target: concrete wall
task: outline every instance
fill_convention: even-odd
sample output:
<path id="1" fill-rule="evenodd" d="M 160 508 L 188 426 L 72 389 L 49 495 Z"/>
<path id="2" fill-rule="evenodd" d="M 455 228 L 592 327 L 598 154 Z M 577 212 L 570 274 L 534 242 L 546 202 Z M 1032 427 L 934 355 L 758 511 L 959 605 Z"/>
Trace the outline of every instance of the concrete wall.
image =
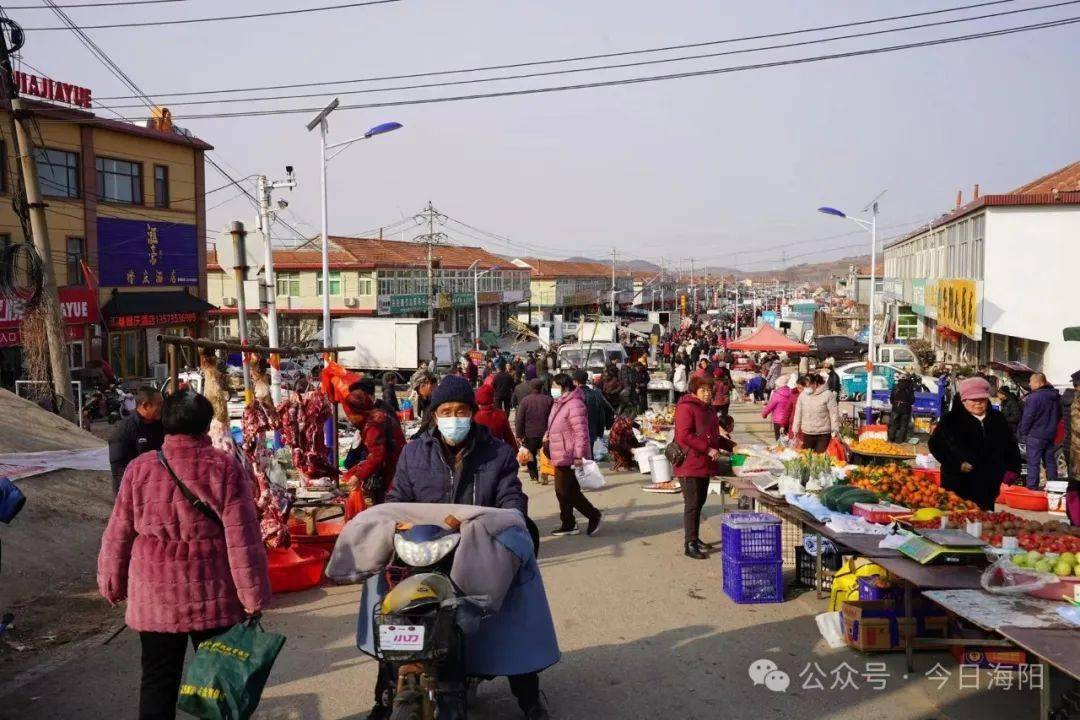
<path id="1" fill-rule="evenodd" d="M 1067 384 L 1071 373 L 1080 368 L 1080 343 L 1062 341 L 1062 328 L 1080 324 L 1080 310 L 1076 301 L 1077 288 L 1080 284 L 1080 207 L 1063 206 L 1059 207 L 992 207 L 987 212 L 984 294 L 982 314 L 984 327 L 988 332 L 1048 342 L 1043 368 L 1053 384 Z"/>

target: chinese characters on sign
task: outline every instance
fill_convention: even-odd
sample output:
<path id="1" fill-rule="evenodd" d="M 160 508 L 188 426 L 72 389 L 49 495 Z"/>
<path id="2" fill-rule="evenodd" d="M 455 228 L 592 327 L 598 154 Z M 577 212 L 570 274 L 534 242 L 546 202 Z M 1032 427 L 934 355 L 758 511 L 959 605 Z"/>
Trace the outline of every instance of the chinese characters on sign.
<path id="1" fill-rule="evenodd" d="M 928 282 L 925 288 L 925 302 L 927 307 L 935 308 L 938 326 L 947 328 L 975 340 L 980 340 L 982 333 L 981 305 L 982 297 L 982 282 L 958 277 L 957 279 L 944 279 Z"/>
<path id="2" fill-rule="evenodd" d="M 108 318 L 108 326 L 110 330 L 121 330 L 180 325 L 190 325 L 197 322 L 197 314 L 193 312 L 178 312 L 176 313 L 152 313 L 133 315 L 119 315 Z"/>
<path id="3" fill-rule="evenodd" d="M 131 220 L 99 217 L 97 221 L 99 254 L 100 284 L 104 286 L 197 286 L 199 277 L 198 266 L 198 245 L 195 226 L 189 224 Z"/>
<path id="4" fill-rule="evenodd" d="M 60 308 L 64 324 L 65 336 L 67 340 L 82 340 L 85 324 L 97 322 L 98 316 L 97 302 L 93 291 L 84 287 L 67 287 L 59 289 Z M 0 298 L 0 347 L 9 347 L 22 345 L 20 326 L 22 322 L 23 308 L 21 303 Z"/>

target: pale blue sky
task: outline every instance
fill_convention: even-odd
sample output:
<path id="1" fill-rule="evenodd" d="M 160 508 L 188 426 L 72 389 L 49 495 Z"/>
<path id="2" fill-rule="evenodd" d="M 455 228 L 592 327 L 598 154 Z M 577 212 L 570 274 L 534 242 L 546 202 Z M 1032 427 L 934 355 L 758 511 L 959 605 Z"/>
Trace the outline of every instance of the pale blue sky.
<path id="1" fill-rule="evenodd" d="M 815 213 L 816 206 L 830 204 L 856 211 L 884 187 L 880 225 L 906 228 L 952 207 L 957 189 L 1002 192 L 1080 158 L 1080 96 L 1075 91 L 1075 70 L 1080 60 L 1080 24 L 1061 28 L 952 45 L 775 69 L 565 93 L 337 113 L 331 119 L 331 139 L 346 139 L 381 121 L 398 120 L 406 129 L 350 149 L 331 165 L 330 224 L 332 234 L 350 234 L 414 214 L 429 200 L 449 215 L 513 239 L 543 255 L 606 254 L 613 244 L 632 256 L 650 259 L 690 257 L 731 266 L 738 250 L 759 252 L 739 259 L 751 270 L 777 264 L 782 251 L 761 252 L 760 248 L 803 241 L 785 251 L 799 263 L 850 255 L 861 236 L 820 240 L 858 228 Z M 149 93 L 298 82 L 427 71 L 688 43 L 852 21 L 966 4 L 962 0 L 710 2 L 699 0 L 548 0 L 544 2 L 407 0 L 396 4 L 284 18 L 173 27 L 91 31 L 93 38 Z M 284 216 L 311 234 L 319 228 L 318 138 L 304 129 L 308 114 L 264 118 L 177 121 L 216 146 L 230 173 L 282 175 L 285 163 L 295 165 L 301 185 L 287 197 L 296 216 Z M 764 53 L 531 80 L 342 97 L 344 103 L 571 83 L 725 66 L 909 42 L 1080 15 L 1080 4 L 990 20 Z M 127 94 L 68 32 L 42 32 L 29 36 L 25 58 L 55 78 L 90 86 L 98 97 Z M 68 11 L 83 24 L 215 15 L 323 5 L 332 1 L 193 0 L 141 8 Z M 209 211 L 211 232 L 233 219 L 252 220 L 250 205 L 238 199 Z M 895 23 L 906 24 L 1045 4 L 1024 0 L 976 10 Z M 10 15 L 27 26 L 58 24 L 51 12 L 15 10 Z M 334 95 L 329 89 L 325 97 L 271 104 L 320 107 Z M 522 250 L 492 242 L 488 249 L 509 254 Z M 224 190 L 209 198 L 211 208 L 232 194 Z M 213 170 L 207 170 L 209 189 L 223 182 Z M 738 48 L 784 41 L 746 42 Z M 194 111 L 172 105 L 176 116 Z M 196 108 L 235 110 L 237 105 Z M 456 242 L 476 244 L 459 233 Z"/>

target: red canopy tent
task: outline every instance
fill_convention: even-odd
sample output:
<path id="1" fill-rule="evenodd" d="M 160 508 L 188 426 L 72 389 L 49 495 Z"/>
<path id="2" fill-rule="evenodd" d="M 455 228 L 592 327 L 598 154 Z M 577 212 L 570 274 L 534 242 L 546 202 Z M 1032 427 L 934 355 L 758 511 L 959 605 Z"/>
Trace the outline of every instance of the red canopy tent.
<path id="1" fill-rule="evenodd" d="M 791 340 L 770 325 L 758 326 L 748 337 L 727 343 L 727 348 L 732 350 L 755 351 L 769 351 L 795 353 L 806 353 L 810 349 L 808 345 Z"/>

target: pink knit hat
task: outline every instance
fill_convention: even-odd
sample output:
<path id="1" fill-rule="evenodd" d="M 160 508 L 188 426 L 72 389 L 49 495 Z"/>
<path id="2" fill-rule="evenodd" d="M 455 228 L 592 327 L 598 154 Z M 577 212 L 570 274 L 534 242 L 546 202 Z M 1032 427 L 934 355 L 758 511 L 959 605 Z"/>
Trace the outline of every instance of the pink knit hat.
<path id="1" fill-rule="evenodd" d="M 962 400 L 966 401 L 969 400 L 990 399 L 990 386 L 987 380 L 981 377 L 972 377 L 964 380 L 959 383 L 959 392 Z"/>

